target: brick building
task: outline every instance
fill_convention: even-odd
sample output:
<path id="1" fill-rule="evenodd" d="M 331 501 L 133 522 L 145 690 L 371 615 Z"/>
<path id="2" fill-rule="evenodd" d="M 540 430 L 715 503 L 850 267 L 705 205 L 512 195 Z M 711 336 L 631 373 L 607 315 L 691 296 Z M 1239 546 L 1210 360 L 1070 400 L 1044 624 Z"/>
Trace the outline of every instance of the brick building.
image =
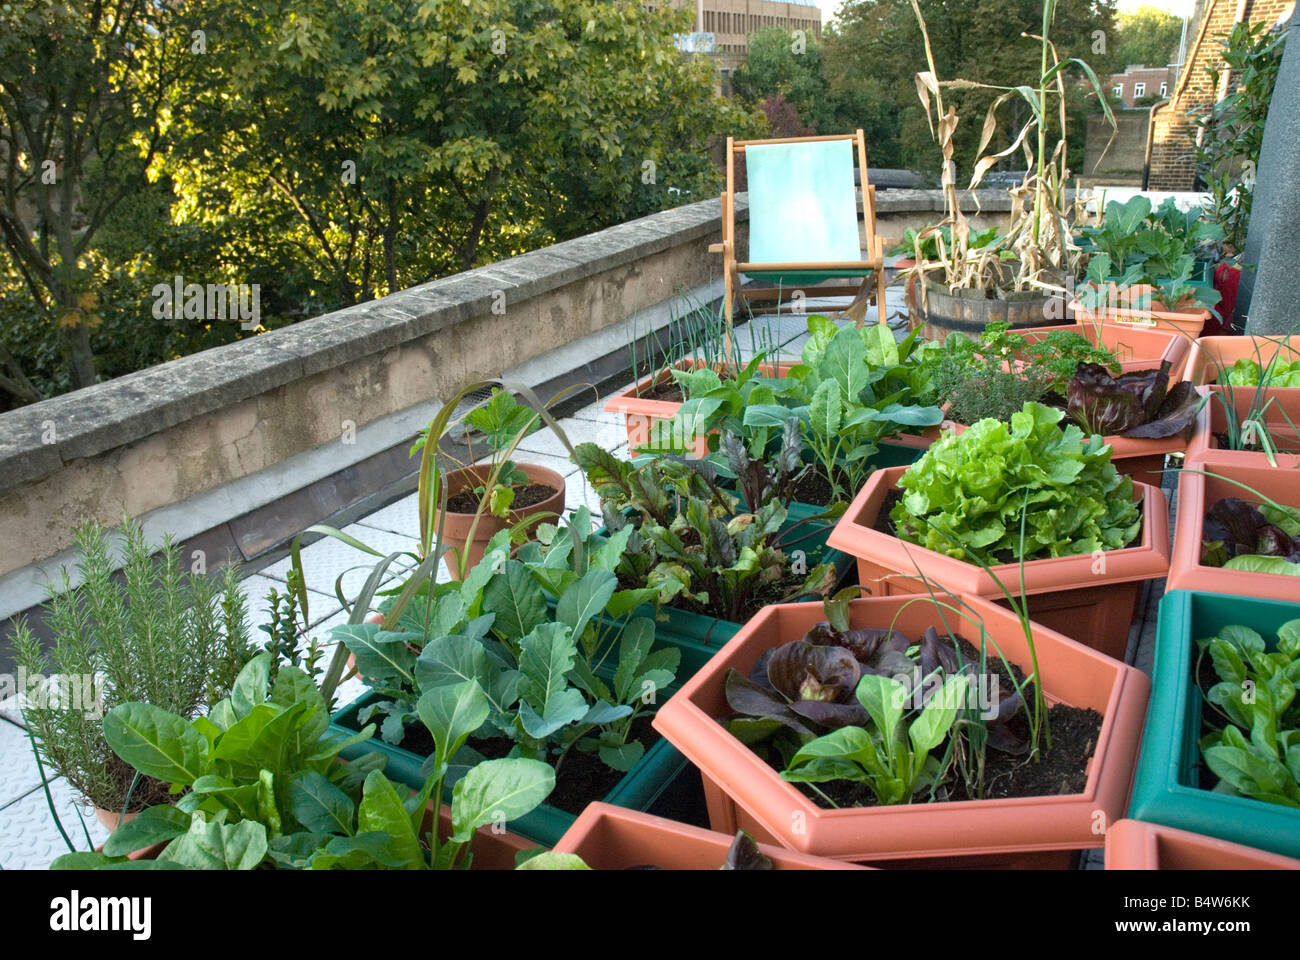
<path id="1" fill-rule="evenodd" d="M 789 31 L 803 30 L 809 38 L 820 38 L 822 33 L 822 13 L 814 0 L 689 0 L 669 0 L 674 8 L 693 7 L 695 12 L 692 31 L 712 36 L 711 50 L 719 68 L 723 90 L 729 91 L 731 73 L 746 60 L 749 35 L 766 26 L 778 26 Z"/>
<path id="2" fill-rule="evenodd" d="M 1223 38 L 1237 22 L 1277 24 L 1291 19 L 1296 0 L 1199 0 L 1188 31 L 1189 43 L 1182 69 L 1167 101 L 1154 106 L 1148 144 L 1148 172 L 1146 186 L 1152 190 L 1184 191 L 1193 189 L 1195 178 L 1194 146 L 1197 128 L 1188 118 L 1189 111 L 1214 103 L 1227 93 L 1228 76 L 1223 75 L 1219 89 L 1212 89 L 1205 67 L 1215 63 L 1222 64 L 1220 53 Z"/>
<path id="3" fill-rule="evenodd" d="M 1138 100 L 1149 97 L 1166 98 L 1172 85 L 1174 71 L 1169 65 L 1152 67 L 1139 64 L 1128 66 L 1123 73 L 1111 74 L 1107 85 L 1112 94 L 1121 101 L 1124 107 L 1133 108 Z"/>

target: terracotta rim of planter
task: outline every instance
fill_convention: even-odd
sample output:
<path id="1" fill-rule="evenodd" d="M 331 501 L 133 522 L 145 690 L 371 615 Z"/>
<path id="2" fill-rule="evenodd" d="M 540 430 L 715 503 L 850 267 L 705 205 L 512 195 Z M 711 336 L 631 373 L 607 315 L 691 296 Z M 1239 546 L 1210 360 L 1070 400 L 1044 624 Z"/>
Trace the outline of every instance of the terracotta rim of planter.
<path id="1" fill-rule="evenodd" d="M 1076 299 L 1068 306 L 1079 322 L 1101 322 L 1109 324 L 1168 331 L 1191 338 L 1199 337 L 1211 315 L 1209 309 L 1193 307 L 1171 310 L 1163 303 L 1153 300 L 1149 309 L 1114 308 L 1106 306 L 1094 311 L 1087 309 Z"/>
<path id="2" fill-rule="evenodd" d="M 654 423 L 673 420 L 682 405 L 682 401 L 666 401 L 642 397 L 638 395 L 672 378 L 669 369 L 662 368 L 610 398 L 604 406 L 604 411 L 624 415 L 630 450 L 634 453 L 651 439 L 651 427 Z M 779 361 L 762 363 L 759 368 L 765 376 L 784 377 L 796 362 Z M 694 458 L 701 459 L 708 455 L 707 435 L 694 438 L 691 450 Z M 694 370 L 698 364 L 693 358 L 684 358 L 673 365 L 678 370 Z M 715 370 L 721 373 L 722 365 L 715 365 Z"/>
<path id="3" fill-rule="evenodd" d="M 481 516 L 468 550 L 470 567 L 478 563 L 485 551 L 487 543 L 495 533 L 520 523 L 531 517 L 538 518 L 528 526 L 529 533 L 550 514 L 557 518 L 563 516 L 566 492 L 564 478 L 554 470 L 534 464 L 516 463 L 517 468 L 527 476 L 530 482 L 544 484 L 553 488 L 556 492 L 545 500 L 529 506 L 510 510 L 506 520 L 486 512 Z M 452 548 L 444 559 L 448 571 L 456 576 L 454 551 L 463 550 L 475 515 L 447 511 L 443 524 L 443 537 Z M 490 466 L 476 465 L 449 471 L 445 477 L 446 491 L 449 498 L 464 490 L 482 484 L 490 474 Z M 438 523 L 436 510 L 434 524 Z"/>
<path id="4" fill-rule="evenodd" d="M 1216 459 L 1203 460 L 1184 469 L 1179 478 L 1177 519 L 1166 590 L 1193 590 L 1249 596 L 1293 602 L 1300 598 L 1300 577 L 1203 566 L 1200 560 L 1205 512 L 1223 495 L 1250 500 L 1254 498 L 1248 491 L 1231 483 L 1216 486 L 1221 482 L 1198 471 L 1213 473 L 1249 486 L 1287 506 L 1300 506 L 1296 501 L 1300 487 L 1300 456 L 1291 456 L 1290 467 L 1275 468 L 1267 465 L 1250 465 Z M 1211 484 L 1219 491 L 1211 496 Z"/>
<path id="5" fill-rule="evenodd" d="M 1053 331 L 1078 332 L 1096 346 L 1100 343 L 1120 357 L 1112 343 L 1125 347 L 1124 338 L 1131 338 L 1136 342 L 1127 344 L 1135 355 L 1132 359 L 1118 361 L 1125 373 L 1158 367 L 1162 360 L 1170 360 L 1170 384 L 1182 379 L 1191 344 L 1189 340 L 1173 330 L 1129 324 L 1119 324 L 1103 319 L 1087 319 L 1080 317 L 1072 324 L 1029 329 L 1017 332 L 1034 341 Z"/>
<path id="6" fill-rule="evenodd" d="M 716 870 L 720 868 L 733 841 L 733 836 L 601 802 L 593 802 L 588 805 L 554 848 L 555 852 L 577 854 L 594 869 L 616 869 L 651 864 L 670 870 Z M 872 868 L 826 858 L 815 857 L 766 843 L 758 843 L 760 851 L 772 860 L 776 869 L 795 870 L 856 870 Z"/>
<path id="7" fill-rule="evenodd" d="M 1105 869 L 1110 870 L 1229 869 L 1300 870 L 1300 860 L 1175 828 L 1133 820 L 1126 819 L 1111 824 L 1106 833 L 1105 852 Z"/>
<path id="8" fill-rule="evenodd" d="M 828 546 L 884 567 L 905 578 L 915 579 L 918 566 L 932 582 L 949 592 L 1001 598 L 1003 594 L 991 576 L 976 564 L 953 558 L 872 529 L 887 492 L 892 489 L 908 467 L 892 467 L 874 472 L 829 534 Z M 1091 554 L 1033 560 L 1023 563 L 1025 591 L 1029 595 L 1080 587 L 1154 579 L 1165 576 L 1169 568 L 1167 500 L 1160 488 L 1134 481 L 1134 499 L 1142 501 L 1142 528 L 1140 544 L 1105 552 L 1105 573 L 1093 573 L 1094 559 Z M 1013 592 L 1019 589 L 1020 563 L 994 565 L 990 572 Z"/>
<path id="9" fill-rule="evenodd" d="M 516 853 L 534 849 L 540 845 L 518 834 L 507 831 L 495 832 L 490 824 L 479 828 L 470 842 L 470 852 L 474 855 L 471 869 L 514 870 Z M 451 807 L 446 804 L 439 804 L 438 809 L 440 836 L 451 834 Z M 429 831 L 435 801 L 428 800 L 425 820 L 421 827 L 421 833 Z"/>
<path id="10" fill-rule="evenodd" d="M 1184 464 L 1191 466 L 1210 462 L 1262 467 L 1273 467 L 1265 453 L 1219 448 L 1215 434 L 1226 429 L 1226 415 L 1222 403 L 1212 396 L 1199 413 L 1192 436 L 1188 442 Z M 1300 469 L 1300 442 L 1290 424 L 1283 420 L 1268 419 L 1266 424 L 1273 439 L 1283 438 L 1283 448 L 1294 448 L 1296 452 L 1280 452 L 1275 455 L 1276 469 Z M 1203 395 L 1211 394 L 1207 386 L 1199 386 L 1197 391 Z"/>
<path id="11" fill-rule="evenodd" d="M 727 730 L 719 720 L 730 714 L 724 691 L 726 671 L 734 667 L 747 675 L 764 650 L 798 638 L 825 615 L 819 602 L 764 607 L 712 660 L 659 709 L 651 723 L 657 729 L 766 830 L 788 847 L 810 854 L 852 860 L 875 860 L 1101 847 L 1104 838 L 1093 830 L 1099 812 L 1110 822 L 1124 817 L 1151 683 L 1144 673 L 1037 624 L 1032 629 L 1048 702 L 1095 708 L 1104 718 L 1081 794 L 832 809 L 821 809 Z M 924 624 L 944 629 L 927 597 L 897 596 L 856 599 L 849 604 L 852 626 L 894 626 L 911 636 L 919 636 Z M 939 600 L 962 600 L 984 621 L 990 640 L 1011 662 L 1029 664 L 1027 644 L 1017 616 L 992 602 L 970 595 L 958 598 L 940 593 Z M 956 631 L 970 638 L 969 619 Z M 945 611 L 950 625 L 958 615 Z"/>
<path id="12" fill-rule="evenodd" d="M 1239 359 L 1246 358 L 1255 359 L 1257 350 L 1260 358 L 1266 363 L 1283 350 L 1287 351 L 1284 359 L 1300 360 L 1300 334 L 1287 337 L 1230 336 L 1199 337 L 1190 351 L 1185 370 L 1185 378 L 1199 386 L 1205 386 L 1213 392 L 1225 394 L 1242 414 L 1249 409 L 1257 389 L 1249 386 L 1229 388 L 1215 384 L 1220 368 L 1229 367 Z M 1300 426 L 1300 387 L 1269 387 L 1263 393 L 1274 401 L 1265 417 L 1283 421 L 1282 412 Z"/>

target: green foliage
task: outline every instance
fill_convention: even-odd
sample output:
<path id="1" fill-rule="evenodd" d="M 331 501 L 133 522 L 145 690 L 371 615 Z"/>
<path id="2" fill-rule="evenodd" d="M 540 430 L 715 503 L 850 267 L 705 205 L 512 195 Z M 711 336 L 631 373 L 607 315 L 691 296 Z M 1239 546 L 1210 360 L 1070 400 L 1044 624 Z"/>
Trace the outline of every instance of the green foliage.
<path id="1" fill-rule="evenodd" d="M 1136 195 L 1125 202 L 1112 201 L 1106 205 L 1100 224 L 1078 228 L 1080 246 L 1091 253 L 1087 271 L 1087 283 L 1079 289 L 1080 300 L 1090 311 L 1105 306 L 1110 296 L 1135 284 L 1148 284 L 1157 287 L 1159 298 L 1170 310 L 1186 299 L 1202 307 L 1213 307 L 1222 297 L 1211 283 L 1197 276 L 1196 254 L 1198 250 L 1224 239 L 1224 231 L 1218 224 L 1203 217 L 1197 209 L 1182 212 L 1173 198 L 1168 198 L 1156 209 L 1145 196 Z"/>
<path id="2" fill-rule="evenodd" d="M 899 538 L 957 558 L 993 563 L 1090 553 L 1127 547 L 1141 528 L 1140 507 L 1132 501 L 1132 480 L 1117 473 L 1110 459 L 1111 448 L 1098 436 L 1086 437 L 1077 426 L 1058 427 L 1064 412 L 1029 402 L 1007 422 L 983 419 L 959 435 L 945 434 L 898 481 L 904 495 L 891 514 Z M 1021 514 L 1027 508 L 1026 529 L 1021 537 Z"/>
<path id="3" fill-rule="evenodd" d="M 732 77 L 733 89 L 742 102 L 757 107 L 765 100 L 782 99 L 792 107 L 804 124 L 812 128 L 812 132 L 832 133 L 841 132 L 834 122 L 835 105 L 829 100 L 823 62 L 823 46 L 815 36 L 805 35 L 801 49 L 797 47 L 792 33 L 779 26 L 767 26 L 761 28 L 749 37 L 746 61 L 737 68 Z"/>
<path id="4" fill-rule="evenodd" d="M 574 458 L 601 499 L 607 533 L 624 539 L 625 547 L 613 569 L 627 581 L 655 590 L 657 604 L 668 604 L 738 622 L 744 620 L 766 590 L 780 590 L 790 568 L 784 553 L 777 546 L 777 535 L 787 517 L 787 509 L 776 499 L 752 508 L 754 512 L 738 512 L 738 499 L 718 484 L 718 472 L 710 462 L 652 458 L 635 465 L 621 461 L 594 443 L 579 444 Z M 792 595 L 826 594 L 834 584 L 833 566 L 825 564 L 815 567 Z"/>
<path id="5" fill-rule="evenodd" d="M 328 737 L 329 717 L 324 700 L 306 673 L 285 665 L 272 682 L 270 654 L 261 654 L 244 667 L 230 699 L 215 704 L 210 716 L 191 721 L 143 703 L 120 704 L 105 719 L 105 735 L 118 755 L 142 773 L 171 782 L 175 793 L 190 788 L 174 806 L 153 806 L 112 834 L 102 854 L 56 859 L 54 869 L 123 864 L 127 852 L 156 843 L 166 843 L 156 863 L 198 869 L 254 869 L 266 863 L 295 869 L 366 868 L 417 869 L 467 867 L 471 858 L 464 855 L 475 830 L 501 816 L 511 820 L 536 808 L 554 788 L 554 772 L 545 764 L 525 759 L 501 759 L 478 764 L 457 783 L 452 795 L 450 836 L 423 830 L 428 800 L 439 798 L 450 758 L 489 712 L 485 694 L 474 680 L 467 680 L 421 698 L 419 711 L 436 742 L 433 767 L 422 789 L 409 798 L 382 775 L 383 756 L 375 753 L 346 765 L 336 762 L 338 751 L 373 734 L 373 726 L 350 738 Z"/>
<path id="6" fill-rule="evenodd" d="M 0 203 L 8 221 L 0 267 L 0 393 L 6 405 L 42 397 L 240 338 L 238 323 L 152 317 L 150 291 L 157 282 L 259 283 L 264 327 L 268 329 L 717 193 L 719 178 L 707 145 L 717 135 L 757 136 L 762 118 L 714 94 L 716 68 L 707 56 L 685 57 L 672 44 L 691 14 L 625 0 L 481 0 L 453 4 L 403 0 L 385 5 L 315 0 L 133 5 L 115 13 L 86 2 L 7 8 L 0 15 L 0 126 L 14 135 Z M 58 164 L 56 189 L 41 180 L 44 160 Z M 200 28 L 207 50 L 192 50 Z"/>
<path id="7" fill-rule="evenodd" d="M 1279 626 L 1273 652 L 1269 652 L 1264 638 L 1249 628 L 1236 625 L 1224 627 L 1216 637 L 1197 639 L 1199 676 L 1201 659 L 1208 653 L 1219 681 L 1203 694 L 1222 719 L 1223 725 L 1201 738 L 1200 748 L 1206 764 L 1220 780 L 1214 790 L 1292 807 L 1300 807 L 1300 702 L 1295 697 L 1300 684 L 1300 620 L 1292 620 Z"/>
<path id="8" fill-rule="evenodd" d="M 1279 358 L 1269 366 L 1266 373 L 1258 361 L 1250 358 L 1241 358 L 1230 367 L 1220 372 L 1217 383 L 1229 385 L 1274 388 L 1300 387 L 1300 361 L 1284 361 Z"/>
<path id="9" fill-rule="evenodd" d="M 1191 119 L 1201 129 L 1194 145 L 1199 177 L 1210 194 L 1211 217 L 1222 228 L 1224 244 L 1231 254 L 1243 251 L 1252 208 L 1255 176 L 1269 106 L 1285 46 L 1286 31 L 1272 31 L 1267 23 L 1241 23 L 1234 24 L 1230 33 L 1215 35 L 1222 42 L 1221 59 L 1215 57 L 1206 68 L 1209 88 L 1219 90 L 1224 66 L 1236 83 L 1220 101 L 1192 112 Z"/>
<path id="10" fill-rule="evenodd" d="M 1094 347 L 1086 337 L 1074 331 L 1053 331 L 1032 340 L 1023 333 L 1012 333 L 1006 323 L 988 324 L 977 340 L 956 331 L 945 339 L 942 348 L 928 355 L 925 360 L 932 370 L 937 394 L 949 400 L 948 418 L 960 423 L 970 424 L 986 418 L 1005 420 L 1030 401 L 1040 401 L 1051 394 L 1065 395 L 1067 383 L 1075 374 L 1079 363 L 1098 363 L 1117 374 L 1121 368 L 1114 355 L 1103 348 Z"/>
<path id="11" fill-rule="evenodd" d="M 1135 9 L 1119 13 L 1116 18 L 1119 39 L 1113 54 L 1114 68 L 1118 72 L 1133 64 L 1161 68 L 1176 61 L 1183 28 L 1183 20 L 1164 9 L 1146 4 Z"/>
<path id="12" fill-rule="evenodd" d="M 946 765 L 931 753 L 944 742 L 965 703 L 969 677 L 950 676 L 908 723 L 904 722 L 908 689 L 896 679 L 868 673 L 860 678 L 855 695 L 871 719 L 870 726 L 846 726 L 802 745 L 781 775 L 784 780 L 810 783 L 843 780 L 866 783 L 881 804 L 909 803 L 918 792 L 932 789 L 944 776 Z"/>
<path id="13" fill-rule="evenodd" d="M 102 712 L 126 701 L 141 701 L 190 718 L 227 691 L 236 672 L 252 654 L 236 574 L 228 572 L 220 582 L 182 574 L 177 546 L 167 538 L 156 560 L 140 525 L 128 520 L 123 526 L 125 560 L 122 580 L 116 579 L 108 532 L 95 521 L 82 522 L 74 532 L 74 543 L 81 556 L 76 566 L 78 585 L 65 567 L 57 583 L 49 583 L 46 623 L 54 636 L 48 654 L 24 623 L 19 622 L 13 643 L 17 661 L 36 687 L 27 694 L 35 700 L 23 710 L 44 762 L 98 807 L 112 811 L 140 809 L 154 800 L 159 784 L 141 783 L 132 794 L 132 771 L 116 760 L 101 731 Z"/>
<path id="14" fill-rule="evenodd" d="M 422 701 L 466 679 L 477 680 L 489 707 L 475 729 L 480 736 L 507 736 L 518 744 L 514 754 L 544 760 L 559 768 L 571 748 L 596 753 L 611 767 L 626 771 L 640 758 L 643 747 L 629 738 L 632 724 L 673 681 L 680 654 L 674 649 L 652 652 L 655 625 L 648 618 L 627 618 L 630 610 L 651 598 L 652 590 L 619 590 L 615 572 L 627 535 L 609 540 L 591 534 L 591 516 L 584 507 L 564 526 L 542 525 L 543 544 L 528 544 L 511 560 L 509 537 L 498 533 L 466 581 L 434 585 L 392 626 L 370 623 L 334 627 L 333 635 L 344 642 L 356 657 L 359 674 L 383 699 L 360 717 L 360 723 L 383 713 L 383 738 L 400 744 Z"/>

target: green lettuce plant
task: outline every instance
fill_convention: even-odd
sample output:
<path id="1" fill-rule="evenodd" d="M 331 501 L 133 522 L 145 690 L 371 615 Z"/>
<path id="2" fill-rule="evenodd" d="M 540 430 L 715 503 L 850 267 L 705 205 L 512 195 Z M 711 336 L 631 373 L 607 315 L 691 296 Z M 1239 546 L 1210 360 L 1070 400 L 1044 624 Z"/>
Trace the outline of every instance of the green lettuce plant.
<path id="1" fill-rule="evenodd" d="M 1141 527 L 1140 507 L 1132 501 L 1132 479 L 1118 474 L 1110 459 L 1111 448 L 1097 435 L 1087 436 L 1076 426 L 1058 427 L 1064 412 L 1029 402 L 1007 422 L 983 419 L 961 434 L 945 434 L 898 480 L 904 496 L 891 512 L 897 537 L 959 559 L 981 560 L 990 564 L 1118 549 L 1131 543 Z M 1029 505 L 1023 538 L 1018 535 L 1024 504 Z"/>
<path id="2" fill-rule="evenodd" d="M 1198 639 L 1197 675 L 1204 656 L 1209 655 L 1219 681 L 1203 694 L 1224 722 L 1222 728 L 1209 733 L 1200 740 L 1200 749 L 1207 766 L 1220 779 L 1214 790 L 1300 809 L 1300 703 L 1295 696 L 1300 685 L 1300 618 L 1286 622 L 1278 628 L 1275 650 L 1269 653 L 1263 636 L 1239 624 L 1223 628 L 1215 637 Z"/>
<path id="3" fill-rule="evenodd" d="M 866 783 L 881 804 L 909 803 L 916 794 L 935 786 L 944 775 L 946 765 L 931 753 L 944 742 L 965 703 L 969 678 L 960 675 L 949 677 L 941 688 L 933 693 L 920 711 L 904 724 L 909 690 L 896 679 L 868 673 L 857 682 L 856 697 L 872 720 L 868 726 L 846 726 L 803 745 L 780 776 L 787 781 L 811 783 L 839 780 Z"/>

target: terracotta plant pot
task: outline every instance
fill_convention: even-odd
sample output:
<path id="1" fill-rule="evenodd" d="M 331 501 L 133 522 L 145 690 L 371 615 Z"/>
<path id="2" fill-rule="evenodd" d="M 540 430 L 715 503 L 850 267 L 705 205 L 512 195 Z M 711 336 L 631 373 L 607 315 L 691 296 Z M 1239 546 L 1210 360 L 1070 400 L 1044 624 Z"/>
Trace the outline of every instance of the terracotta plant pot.
<path id="1" fill-rule="evenodd" d="M 1200 337 L 1212 315 L 1208 309 L 1192 306 L 1189 302 L 1171 309 L 1160 301 L 1152 299 L 1148 308 L 1138 306 L 1144 297 L 1154 294 L 1154 288 L 1149 285 L 1133 285 L 1112 298 L 1111 305 L 1103 305 L 1088 311 L 1078 300 L 1070 303 L 1070 309 L 1078 322 L 1098 322 L 1167 331 L 1189 339 Z"/>
<path id="2" fill-rule="evenodd" d="M 1197 385 L 1207 385 L 1212 392 L 1225 394 L 1242 418 L 1247 417 L 1256 398 L 1257 388 L 1248 386 L 1226 387 L 1215 384 L 1221 369 L 1229 368 L 1240 359 L 1256 360 L 1264 368 L 1281 352 L 1280 361 L 1292 362 L 1300 359 L 1300 335 L 1288 337 L 1249 337 L 1245 336 L 1201 337 L 1191 349 L 1184 377 Z M 1284 420 L 1284 415 L 1300 426 L 1300 387 L 1278 387 L 1265 389 L 1262 396 L 1273 401 L 1264 416 L 1268 419 Z"/>
<path id="3" fill-rule="evenodd" d="M 1109 870 L 1300 870 L 1300 861 L 1238 844 L 1164 826 L 1126 819 L 1113 824 L 1107 829 L 1105 849 L 1105 868 Z"/>
<path id="4" fill-rule="evenodd" d="M 110 811 L 97 807 L 93 807 L 96 818 L 105 829 L 111 834 L 123 823 L 130 822 L 138 816 L 138 812 L 131 812 L 123 816 L 117 811 Z M 166 841 L 130 852 L 126 855 L 129 860 L 155 860 L 167 845 Z M 103 843 L 95 848 L 96 852 L 103 852 Z"/>
<path id="5" fill-rule="evenodd" d="M 1024 563 L 1025 592 L 1033 619 L 1111 657 L 1123 660 L 1133 615 L 1141 594 L 1141 582 L 1165 576 L 1169 566 L 1167 502 L 1161 489 L 1135 482 L 1134 497 L 1142 502 L 1143 520 L 1140 543 L 1096 557 L 1085 555 L 1034 560 Z M 874 472 L 830 534 L 828 544 L 858 559 L 859 582 L 875 596 L 925 593 L 926 585 L 916 574 L 918 566 L 938 588 L 951 592 L 1000 599 L 1004 596 L 993 575 L 1014 595 L 1019 594 L 1020 564 L 1012 563 L 992 566 L 992 576 L 976 564 L 953 558 L 872 529 L 888 494 L 907 468 L 897 467 Z"/>
<path id="6" fill-rule="evenodd" d="M 723 834 L 599 802 L 589 805 L 554 848 L 556 852 L 577 854 L 594 870 L 616 870 L 651 864 L 667 870 L 716 870 L 721 868 L 735 834 Z M 760 851 L 773 861 L 774 870 L 851 870 L 864 868 L 840 861 L 811 856 L 760 842 Z"/>
<path id="7" fill-rule="evenodd" d="M 538 844 L 517 834 L 502 830 L 495 831 L 490 825 L 478 828 L 470 844 L 470 851 L 474 857 L 470 869 L 514 870 L 516 853 L 536 848 Z M 439 808 L 439 836 L 444 837 L 451 833 L 451 810 L 449 805 L 443 803 Z M 426 819 L 422 827 L 423 832 L 429 830 L 434 803 L 431 799 L 428 803 Z"/>
<path id="8" fill-rule="evenodd" d="M 1227 433 L 1228 419 L 1226 409 L 1219 398 L 1211 397 L 1198 414 L 1197 423 L 1187 446 L 1185 461 L 1186 466 L 1197 466 L 1209 461 L 1255 467 L 1272 467 L 1267 455 L 1262 452 L 1226 449 L 1220 447 L 1216 435 Z M 1265 419 L 1270 439 L 1277 446 L 1276 469 L 1300 469 L 1300 435 L 1295 427 L 1280 418 L 1275 420 Z M 1199 387 L 1201 394 L 1209 393 L 1209 387 Z"/>
<path id="9" fill-rule="evenodd" d="M 496 517 L 485 510 L 474 531 L 474 539 L 468 545 L 468 569 L 480 561 L 492 536 L 501 530 L 514 526 L 532 517 L 537 517 L 527 526 L 530 533 L 544 520 L 561 518 L 564 511 L 566 490 L 564 478 L 550 468 L 524 463 L 516 463 L 517 468 L 527 476 L 530 482 L 544 484 L 553 488 L 556 492 L 544 501 L 523 508 L 509 510 L 507 519 Z M 458 577 L 456 554 L 464 549 L 475 515 L 448 511 L 443 522 L 443 536 L 452 547 L 443 560 L 452 577 Z M 490 466 L 481 465 L 456 469 L 447 473 L 445 480 L 448 498 L 458 493 L 484 484 L 490 473 Z M 435 510 L 435 529 L 438 521 Z"/>
<path id="10" fill-rule="evenodd" d="M 1079 333 L 1094 345 L 1108 350 L 1118 358 L 1124 373 L 1158 368 L 1163 360 L 1170 360 L 1170 384 L 1181 379 L 1191 341 L 1173 330 L 1080 319 L 1075 323 L 1018 332 L 1031 342 L 1038 342 L 1052 331 L 1067 331 Z"/>
<path id="11" fill-rule="evenodd" d="M 830 809 L 821 808 L 729 732 L 721 722 L 732 713 L 725 698 L 725 677 L 733 667 L 747 676 L 763 652 L 800 637 L 825 615 L 820 602 L 765 607 L 654 716 L 653 724 L 689 758 L 715 787 L 709 808 L 711 827 L 728 834 L 738 826 L 760 840 L 773 836 L 784 846 L 812 855 L 867 862 L 945 857 L 970 864 L 973 857 L 1042 853 L 1102 846 L 1103 838 L 1094 828 L 1102 815 L 1108 822 L 1124 815 L 1149 689 L 1147 676 L 1038 624 L 1032 629 L 1047 701 L 1094 709 L 1104 717 L 1081 794 Z M 932 604 L 909 597 L 864 598 L 850 602 L 851 627 L 893 627 L 916 638 L 929 626 L 948 632 Z M 968 595 L 966 615 L 982 618 L 991 645 L 1024 670 L 1030 667 L 1029 649 L 1018 618 L 998 605 Z M 979 637 L 968 622 L 958 632 Z M 946 611 L 949 624 L 958 615 Z M 939 593 L 941 602 L 955 599 Z"/>
<path id="12" fill-rule="evenodd" d="M 1231 497 L 1252 501 L 1256 499 L 1251 493 L 1231 481 L 1238 481 L 1287 507 L 1300 507 L 1300 457 L 1289 457 L 1289 469 L 1212 460 L 1184 468 L 1179 479 L 1178 506 L 1173 549 L 1167 584 L 1168 590 L 1195 590 L 1289 601 L 1300 600 L 1300 577 L 1211 567 L 1200 564 L 1204 522 L 1207 510 L 1220 499 Z"/>
<path id="13" fill-rule="evenodd" d="M 671 374 L 666 368 L 613 396 L 606 404 L 603 410 L 624 415 L 629 442 L 629 450 L 634 455 L 644 446 L 654 441 L 669 439 L 670 426 L 682 405 L 680 401 L 665 401 L 641 396 L 657 385 L 672 382 Z M 692 437 L 689 449 L 691 458 L 702 459 L 708 455 L 708 434 Z M 782 377 L 795 365 L 792 361 L 760 365 L 763 375 L 770 377 Z M 676 369 L 693 370 L 698 365 L 695 360 L 687 358 L 676 362 Z M 722 366 L 714 368 L 721 372 Z"/>

